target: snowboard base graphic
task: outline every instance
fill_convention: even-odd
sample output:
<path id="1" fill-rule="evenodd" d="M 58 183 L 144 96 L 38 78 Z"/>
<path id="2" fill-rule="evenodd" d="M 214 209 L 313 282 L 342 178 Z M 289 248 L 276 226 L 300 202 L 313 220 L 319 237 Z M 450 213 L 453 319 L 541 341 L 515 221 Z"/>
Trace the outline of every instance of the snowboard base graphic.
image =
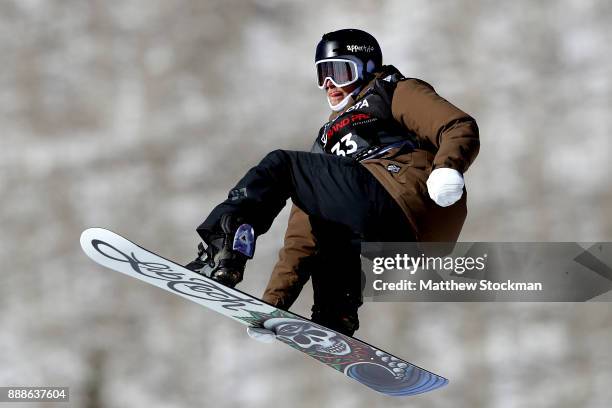
<path id="1" fill-rule="evenodd" d="M 374 390 L 390 396 L 404 396 L 422 393 L 439 388 L 447 384 L 448 380 L 396 357 L 357 339 L 339 333 L 295 314 L 277 308 L 236 289 L 230 288 L 155 254 L 112 232 L 101 228 L 89 228 L 82 233 L 80 243 L 85 253 L 98 264 L 136 278 L 183 297 L 251 327 L 263 327 L 276 333 L 276 339 L 310 356 Z"/>

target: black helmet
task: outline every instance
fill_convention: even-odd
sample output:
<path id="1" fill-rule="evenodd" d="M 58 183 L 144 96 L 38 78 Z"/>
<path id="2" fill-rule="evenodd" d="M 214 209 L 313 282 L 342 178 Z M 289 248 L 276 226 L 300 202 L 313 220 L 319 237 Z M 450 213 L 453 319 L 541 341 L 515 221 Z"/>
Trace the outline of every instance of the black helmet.
<path id="1" fill-rule="evenodd" d="M 324 34 L 317 46 L 315 57 L 315 63 L 325 59 L 348 57 L 351 59 L 357 58 L 361 63 L 363 71 L 360 73 L 362 79 L 366 77 L 367 73 L 373 73 L 382 66 L 382 53 L 379 45 L 376 39 L 371 35 L 364 31 L 356 29 L 342 29 L 337 31 Z"/>

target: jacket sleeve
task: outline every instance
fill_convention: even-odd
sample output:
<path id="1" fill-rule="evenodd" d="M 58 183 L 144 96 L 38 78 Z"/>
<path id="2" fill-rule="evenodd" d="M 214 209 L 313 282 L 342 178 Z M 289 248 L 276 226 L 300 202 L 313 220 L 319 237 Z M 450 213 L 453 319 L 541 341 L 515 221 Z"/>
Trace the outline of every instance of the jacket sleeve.
<path id="1" fill-rule="evenodd" d="M 300 260 L 313 254 L 315 250 L 315 240 L 312 234 L 310 222 L 307 214 L 293 204 L 291 211 L 288 224 L 285 235 L 283 248 L 279 251 L 279 258 L 273 270 L 269 281 L 264 293 L 263 300 L 277 307 L 287 310 L 294 302 L 297 298 L 303 286 L 309 280 L 309 274 L 300 267 Z"/>
<path id="2" fill-rule="evenodd" d="M 416 134 L 417 138 L 422 145 L 434 147 L 436 151 L 432 169 L 441 167 L 452 168 L 462 173 L 466 171 L 478 154 L 480 145 L 478 129 L 475 119 L 459 109 L 437 94 L 429 84 L 416 79 L 408 79 L 398 83 L 394 93 L 391 106 L 393 117 L 410 131 Z"/>

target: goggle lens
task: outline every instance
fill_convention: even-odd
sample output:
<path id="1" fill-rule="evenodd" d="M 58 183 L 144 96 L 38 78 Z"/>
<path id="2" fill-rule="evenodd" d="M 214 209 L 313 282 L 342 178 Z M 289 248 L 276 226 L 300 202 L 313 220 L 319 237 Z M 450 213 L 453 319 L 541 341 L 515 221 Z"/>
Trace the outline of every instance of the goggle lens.
<path id="1" fill-rule="evenodd" d="M 319 88 L 323 89 L 326 79 L 328 78 L 338 87 L 342 87 L 350 84 L 356 81 L 358 77 L 357 70 L 357 66 L 354 61 L 346 60 L 341 60 L 324 60 L 316 63 L 318 83 Z"/>

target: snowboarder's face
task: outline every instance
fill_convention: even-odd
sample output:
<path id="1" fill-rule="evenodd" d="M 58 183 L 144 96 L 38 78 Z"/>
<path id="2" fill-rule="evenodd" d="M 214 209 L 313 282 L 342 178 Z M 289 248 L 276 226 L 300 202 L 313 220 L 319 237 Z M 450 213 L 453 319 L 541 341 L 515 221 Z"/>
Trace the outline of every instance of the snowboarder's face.
<path id="1" fill-rule="evenodd" d="M 351 84 L 344 87 L 336 87 L 329 78 L 325 80 L 324 89 L 326 90 L 327 96 L 331 105 L 337 105 L 353 91 L 357 88 L 358 84 L 356 83 Z"/>

